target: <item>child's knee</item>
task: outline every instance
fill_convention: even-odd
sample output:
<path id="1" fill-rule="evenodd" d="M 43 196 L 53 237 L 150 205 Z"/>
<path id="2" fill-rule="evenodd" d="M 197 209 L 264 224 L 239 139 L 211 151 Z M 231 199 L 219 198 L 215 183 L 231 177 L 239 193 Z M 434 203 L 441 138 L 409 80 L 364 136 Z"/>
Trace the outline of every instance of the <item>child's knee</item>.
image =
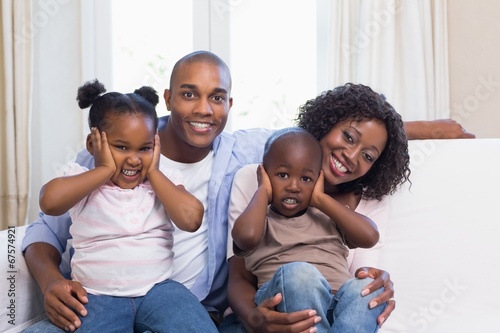
<path id="1" fill-rule="evenodd" d="M 344 294 L 349 294 L 353 296 L 361 296 L 363 291 L 374 279 L 368 278 L 361 279 L 355 278 L 351 278 L 346 282 L 342 285 L 341 290 Z M 377 296 L 384 291 L 384 288 L 380 288 L 377 290 L 371 290 L 372 292 L 364 297 L 371 299 Z"/>
<path id="2" fill-rule="evenodd" d="M 311 279 L 318 278 L 322 277 L 322 275 L 319 271 L 314 265 L 304 262 L 293 262 L 284 265 L 280 267 L 281 273 L 286 278 L 292 278 L 296 281 L 301 281 L 305 283 L 311 281 Z"/>

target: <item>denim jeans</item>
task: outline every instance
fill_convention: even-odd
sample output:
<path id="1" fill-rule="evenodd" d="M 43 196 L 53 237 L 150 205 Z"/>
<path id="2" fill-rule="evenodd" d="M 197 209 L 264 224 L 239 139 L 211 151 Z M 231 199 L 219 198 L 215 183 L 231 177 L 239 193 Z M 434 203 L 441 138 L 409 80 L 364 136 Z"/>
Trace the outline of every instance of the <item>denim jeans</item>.
<path id="1" fill-rule="evenodd" d="M 144 297 L 121 297 L 88 295 L 89 301 L 85 306 L 88 312 L 87 316 L 81 317 L 82 325 L 76 332 L 82 333 L 87 332 L 168 332 L 172 333 L 185 332 L 218 332 L 208 313 L 195 296 L 181 284 L 170 279 L 154 286 Z M 61 333 L 65 331 L 52 324 L 48 319 L 30 327 L 23 332 Z"/>
<path id="2" fill-rule="evenodd" d="M 272 279 L 263 285 L 257 292 L 255 298 L 255 303 L 258 304 L 280 292 L 283 296 L 283 300 L 277 307 L 277 311 L 289 313 L 306 309 L 314 309 L 322 319 L 316 326 L 317 332 L 362 333 L 368 333 L 377 332 L 379 327 L 376 320 L 385 308 L 385 304 L 372 309 L 368 307 L 369 302 L 384 290 L 380 289 L 366 296 L 361 296 L 361 292 L 365 286 L 373 280 L 368 278 L 362 279 L 353 278 L 344 283 L 336 294 L 332 295 L 330 286 L 322 275 L 313 265 L 302 262 L 296 262 L 281 266 L 275 273 Z M 246 332 L 241 323 L 230 317 L 220 328 L 219 332 Z M 261 325 L 259 318 L 255 318 L 255 328 Z"/>

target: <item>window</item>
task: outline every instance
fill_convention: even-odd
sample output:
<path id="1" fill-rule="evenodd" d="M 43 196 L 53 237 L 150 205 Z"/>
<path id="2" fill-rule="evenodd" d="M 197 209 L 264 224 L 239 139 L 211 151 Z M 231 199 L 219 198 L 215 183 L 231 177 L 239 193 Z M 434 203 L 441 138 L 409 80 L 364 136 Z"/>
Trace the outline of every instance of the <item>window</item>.
<path id="1" fill-rule="evenodd" d="M 298 106 L 316 95 L 316 4 L 309 0 L 276 0 L 272 1 L 258 0 L 247 1 L 239 0 L 198 0 L 190 1 L 170 0 L 166 1 L 148 0 L 140 3 L 141 10 L 137 10 L 138 2 L 133 0 L 112 0 L 113 79 L 112 89 L 120 91 L 132 91 L 142 85 L 152 85 L 161 95 L 168 86 L 170 73 L 175 62 L 184 55 L 196 49 L 209 49 L 223 58 L 231 69 L 233 80 L 232 94 L 234 101 L 227 126 L 228 130 L 254 127 L 277 128 L 293 125 Z M 168 114 L 163 102 L 157 108 L 159 115 Z"/>
<path id="2" fill-rule="evenodd" d="M 230 62 L 233 78 L 233 93 L 234 103 L 229 124 L 229 129 L 249 127 L 280 128 L 293 125 L 293 120 L 296 116 L 298 106 L 316 95 L 316 7 L 314 1 L 284 0 L 232 1 L 237 3 L 230 12 L 230 35 L 229 46 L 231 58 Z"/>
<path id="3" fill-rule="evenodd" d="M 113 61 L 112 68 L 112 89 L 121 92 L 131 92 L 143 85 L 149 85 L 156 89 L 160 96 L 160 102 L 157 107 L 159 116 L 168 114 L 162 97 L 164 89 L 168 88 L 171 69 L 177 60 L 193 50 L 193 1 L 165 0 L 146 0 L 139 2 L 132 0 L 112 0 L 111 9 L 113 51 L 112 56 Z M 139 11 L 138 6 L 142 7 Z"/>

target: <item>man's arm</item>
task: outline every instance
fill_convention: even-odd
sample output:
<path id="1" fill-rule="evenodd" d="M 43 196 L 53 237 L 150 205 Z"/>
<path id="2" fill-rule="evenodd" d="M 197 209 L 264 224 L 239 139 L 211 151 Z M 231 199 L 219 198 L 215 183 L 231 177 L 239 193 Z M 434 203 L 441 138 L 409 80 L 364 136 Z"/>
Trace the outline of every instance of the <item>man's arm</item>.
<path id="1" fill-rule="evenodd" d="M 437 119 L 439 120 L 427 121 L 414 121 L 404 122 L 404 126 L 409 140 L 430 139 L 448 139 L 471 138 L 475 138 L 475 135 L 466 131 L 461 125 L 452 119 Z"/>
<path id="2" fill-rule="evenodd" d="M 52 323 L 63 329 L 73 331 L 80 327 L 81 323 L 78 317 L 71 309 L 74 309 L 84 317 L 87 313 L 84 305 L 88 302 L 85 289 L 79 283 L 66 279 L 60 272 L 59 267 L 61 260 L 61 256 L 58 250 L 53 246 L 47 243 L 38 242 L 32 244 L 27 247 L 24 254 L 27 265 L 31 273 L 37 282 L 44 296 L 44 307 L 47 314 Z"/>

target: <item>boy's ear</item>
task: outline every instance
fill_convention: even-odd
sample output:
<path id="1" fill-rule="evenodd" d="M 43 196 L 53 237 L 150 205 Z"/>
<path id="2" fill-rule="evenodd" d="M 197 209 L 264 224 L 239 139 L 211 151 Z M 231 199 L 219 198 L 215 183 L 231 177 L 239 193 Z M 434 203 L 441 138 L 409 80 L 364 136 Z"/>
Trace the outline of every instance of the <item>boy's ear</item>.
<path id="1" fill-rule="evenodd" d="M 88 151 L 92 156 L 93 154 L 93 150 L 91 134 L 88 134 L 88 135 L 86 139 L 86 147 Z"/>

